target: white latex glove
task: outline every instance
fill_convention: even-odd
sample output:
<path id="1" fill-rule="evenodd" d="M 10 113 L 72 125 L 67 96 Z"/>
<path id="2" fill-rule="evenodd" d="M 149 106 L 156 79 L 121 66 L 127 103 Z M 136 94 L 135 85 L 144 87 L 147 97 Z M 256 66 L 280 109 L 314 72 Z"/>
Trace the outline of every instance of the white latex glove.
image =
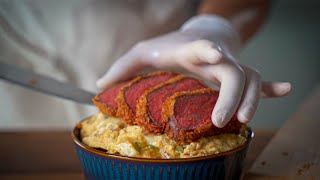
<path id="1" fill-rule="evenodd" d="M 102 78 L 97 81 L 98 88 L 103 89 L 119 81 L 125 80 L 134 75 L 140 70 L 147 67 L 164 68 L 181 67 L 190 72 L 194 73 L 220 87 L 220 92 L 218 100 L 212 114 L 212 121 L 216 127 L 222 127 L 226 125 L 238 108 L 237 115 L 240 122 L 246 123 L 250 121 L 257 108 L 260 96 L 267 97 L 277 97 L 286 95 L 291 89 L 290 83 L 262 82 L 260 74 L 252 68 L 242 65 L 236 60 L 235 56 L 240 47 L 239 35 L 228 20 L 212 15 L 203 15 L 194 17 L 185 23 L 180 30 L 152 39 L 141 42 L 136 45 L 128 52 L 116 61 L 106 74 Z"/>

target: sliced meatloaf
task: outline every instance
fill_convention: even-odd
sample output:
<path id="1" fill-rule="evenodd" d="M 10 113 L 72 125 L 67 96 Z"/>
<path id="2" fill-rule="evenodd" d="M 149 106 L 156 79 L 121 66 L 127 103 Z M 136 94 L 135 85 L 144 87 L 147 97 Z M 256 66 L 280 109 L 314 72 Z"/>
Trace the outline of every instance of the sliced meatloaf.
<path id="1" fill-rule="evenodd" d="M 162 105 L 165 100 L 169 97 L 173 95 L 177 92 L 188 91 L 204 88 L 205 86 L 199 80 L 186 76 L 182 75 L 178 75 L 178 76 L 148 90 L 139 98 L 136 111 L 136 123 L 140 126 L 144 127 L 149 133 L 157 133 L 159 134 L 164 132 L 165 124 L 161 120 L 161 115 Z"/>
<path id="2" fill-rule="evenodd" d="M 131 125 L 136 124 L 135 121 L 136 105 L 138 100 L 145 91 L 170 79 L 176 76 L 177 74 L 172 72 L 158 71 L 156 72 L 155 72 L 140 76 L 136 78 L 129 83 L 123 86 L 120 90 L 116 101 L 118 106 L 118 108 L 116 116 L 121 118 L 126 123 Z"/>
<path id="3" fill-rule="evenodd" d="M 124 85 L 128 83 L 129 82 L 123 82 L 125 83 L 121 83 L 109 89 L 102 92 L 103 93 L 98 94 L 93 98 L 93 102 L 101 112 L 110 116 L 115 116 L 117 112 L 118 104 L 117 106 L 116 98 L 118 95 L 120 90 Z"/>
<path id="4" fill-rule="evenodd" d="M 216 135 L 224 133 L 239 133 L 242 124 L 236 119 L 236 116 L 233 116 L 230 122 L 223 128 L 218 128 L 214 126 L 211 120 L 211 115 L 214 107 L 218 98 L 218 92 L 213 90 L 210 88 L 205 88 L 197 90 L 185 92 L 178 92 L 173 95 L 166 100 L 163 104 L 162 109 L 162 123 L 166 125 L 165 132 L 169 137 L 173 139 L 178 143 L 189 143 L 194 141 L 204 136 L 209 136 Z"/>

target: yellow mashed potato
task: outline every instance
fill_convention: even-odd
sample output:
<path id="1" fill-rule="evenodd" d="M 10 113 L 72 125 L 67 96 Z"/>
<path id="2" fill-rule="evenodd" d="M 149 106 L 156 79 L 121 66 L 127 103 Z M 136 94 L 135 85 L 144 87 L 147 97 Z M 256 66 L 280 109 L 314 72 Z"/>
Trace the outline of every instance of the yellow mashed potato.
<path id="1" fill-rule="evenodd" d="M 143 129 L 138 126 L 131 126 L 127 125 L 117 118 L 105 116 L 104 114 L 99 113 L 81 123 L 81 129 L 80 133 L 83 143 L 91 147 L 104 149 L 109 153 L 132 157 L 155 158 L 163 158 L 167 159 L 172 158 L 184 158 L 204 156 L 221 153 L 235 148 L 243 144 L 246 140 L 246 134 L 244 129 L 242 133 L 238 135 L 234 134 L 225 134 L 207 137 L 203 137 L 196 141 L 189 144 L 179 145 L 165 135 L 157 135 L 147 134 Z"/>

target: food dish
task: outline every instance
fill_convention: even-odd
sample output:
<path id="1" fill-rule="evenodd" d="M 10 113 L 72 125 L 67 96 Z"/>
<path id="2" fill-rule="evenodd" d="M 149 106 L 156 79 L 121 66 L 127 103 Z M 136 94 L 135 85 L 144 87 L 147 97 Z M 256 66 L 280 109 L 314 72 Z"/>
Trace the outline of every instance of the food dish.
<path id="1" fill-rule="evenodd" d="M 240 123 L 234 115 L 225 128 L 216 128 L 211 121 L 211 113 L 218 98 L 219 93 L 208 87 L 201 81 L 181 74 L 160 71 L 142 75 L 121 83 L 97 95 L 93 100 L 101 112 L 84 120 L 76 126 L 73 132 L 73 136 L 77 153 L 87 178 L 92 179 L 142 179 L 239 179 L 242 171 L 245 155 L 253 134 L 244 124 Z"/>

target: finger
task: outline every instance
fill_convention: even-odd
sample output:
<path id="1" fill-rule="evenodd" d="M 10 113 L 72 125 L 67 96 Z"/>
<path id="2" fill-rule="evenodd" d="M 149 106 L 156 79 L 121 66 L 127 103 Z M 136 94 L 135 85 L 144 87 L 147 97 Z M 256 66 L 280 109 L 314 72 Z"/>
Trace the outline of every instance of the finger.
<path id="1" fill-rule="evenodd" d="M 216 65 L 212 65 L 200 66 L 188 63 L 182 66 L 183 70 L 185 70 L 185 73 L 191 73 L 197 77 L 201 78 L 199 79 L 203 79 L 207 81 L 208 81 L 208 83 L 215 85 L 217 90 L 220 88 L 220 82 L 213 73 L 214 72 L 217 70 Z"/>
<path id="2" fill-rule="evenodd" d="M 205 40 L 198 40 L 183 46 L 177 51 L 176 52 L 174 58 L 181 64 L 190 63 L 195 65 L 202 64 L 217 64 L 221 62 L 223 58 L 222 59 L 222 54 L 215 46 L 212 42 Z"/>
<path id="3" fill-rule="evenodd" d="M 260 97 L 261 85 L 261 78 L 259 73 L 254 70 L 250 69 L 246 67 L 243 67 L 244 70 L 246 74 L 246 82 L 243 95 L 242 94 L 242 99 L 239 106 L 237 116 L 238 120 L 243 123 L 248 123 L 252 118 L 258 106 L 259 101 Z"/>
<path id="4" fill-rule="evenodd" d="M 223 67 L 214 73 L 218 73 L 215 76 L 220 80 L 221 84 L 219 96 L 218 100 L 212 113 L 212 120 L 214 125 L 220 128 L 224 127 L 230 120 L 231 118 L 234 114 L 240 102 L 244 87 L 245 82 L 245 78 L 244 73 L 242 69 L 233 65 L 228 65 L 225 67 Z"/>
<path id="5" fill-rule="evenodd" d="M 285 96 L 289 94 L 291 90 L 291 83 L 287 82 L 262 82 L 261 94 L 260 96 L 264 98 L 280 97 Z"/>
<path id="6" fill-rule="evenodd" d="M 111 67 L 96 83 L 97 87 L 100 89 L 104 89 L 109 87 L 117 82 L 121 81 L 126 80 L 133 76 L 140 70 L 146 66 L 134 56 L 132 54 L 128 53 L 116 61 Z"/>

